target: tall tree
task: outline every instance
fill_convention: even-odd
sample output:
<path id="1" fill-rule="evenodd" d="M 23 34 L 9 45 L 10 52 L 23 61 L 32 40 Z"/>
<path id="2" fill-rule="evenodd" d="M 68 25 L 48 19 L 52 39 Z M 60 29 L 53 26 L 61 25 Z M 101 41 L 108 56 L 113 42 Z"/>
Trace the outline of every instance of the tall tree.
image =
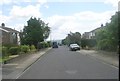
<path id="1" fill-rule="evenodd" d="M 98 47 L 100 47 L 100 49 L 109 50 L 117 50 L 118 42 L 118 29 L 119 27 L 118 22 L 119 24 L 118 20 L 119 16 L 117 15 L 120 15 L 120 12 L 116 12 L 116 14 L 111 17 L 111 22 L 106 24 L 106 25 L 105 29 L 98 31 L 96 36 L 97 38 Z"/>
<path id="2" fill-rule="evenodd" d="M 68 45 L 72 43 L 76 43 L 80 45 L 81 38 L 81 34 L 79 32 L 75 32 L 75 33 L 70 32 L 70 34 L 68 34 L 68 35 L 63 41 L 64 43 Z"/>
<path id="3" fill-rule="evenodd" d="M 47 39 L 49 37 L 50 31 L 50 27 L 48 25 L 48 23 L 44 25 L 43 32 L 44 39 Z"/>
<path id="4" fill-rule="evenodd" d="M 43 22 L 40 18 L 36 19 L 38 18 L 33 18 L 31 17 L 27 22 L 28 25 L 23 27 L 25 28 L 23 30 L 21 40 L 22 38 L 22 44 L 26 44 L 30 45 L 34 44 L 33 45 L 37 46 L 38 42 L 41 42 L 45 40 L 43 39 L 45 39 L 49 36 L 50 28 L 49 29 L 48 24 L 45 24 L 44 21 Z"/>

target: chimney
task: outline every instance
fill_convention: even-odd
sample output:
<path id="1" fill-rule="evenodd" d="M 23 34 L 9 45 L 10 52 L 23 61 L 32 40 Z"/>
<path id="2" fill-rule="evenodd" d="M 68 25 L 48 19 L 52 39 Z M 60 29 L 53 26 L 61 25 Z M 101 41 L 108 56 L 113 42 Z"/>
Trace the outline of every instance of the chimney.
<path id="1" fill-rule="evenodd" d="M 5 27 L 5 24 L 3 23 L 0 25 L 3 27 Z"/>

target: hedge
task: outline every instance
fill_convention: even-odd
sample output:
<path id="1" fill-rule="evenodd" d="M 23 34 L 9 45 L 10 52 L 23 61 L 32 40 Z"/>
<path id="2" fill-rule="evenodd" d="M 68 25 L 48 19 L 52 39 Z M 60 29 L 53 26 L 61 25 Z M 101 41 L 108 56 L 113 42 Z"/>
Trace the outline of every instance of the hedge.
<path id="1" fill-rule="evenodd" d="M 34 45 L 31 45 L 30 48 L 31 51 L 36 51 L 36 49 Z"/>
<path id="2" fill-rule="evenodd" d="M 30 47 L 27 45 L 22 45 L 21 48 L 21 52 L 22 52 L 26 53 L 30 51 Z"/>
<path id="3" fill-rule="evenodd" d="M 37 49 L 40 50 L 38 49 L 46 48 L 51 46 L 50 43 L 51 42 L 39 42 L 37 45 Z"/>
<path id="4" fill-rule="evenodd" d="M 16 55 L 20 52 L 20 48 L 18 47 L 10 47 L 9 49 L 9 53 L 12 55 Z"/>
<path id="5" fill-rule="evenodd" d="M 8 51 L 7 47 L 3 46 L 2 49 L 2 57 L 8 56 L 8 53 L 7 55 Z"/>
<path id="6" fill-rule="evenodd" d="M 90 47 L 95 47 L 97 44 L 95 39 L 81 39 L 81 47 L 84 48 L 87 46 Z"/>

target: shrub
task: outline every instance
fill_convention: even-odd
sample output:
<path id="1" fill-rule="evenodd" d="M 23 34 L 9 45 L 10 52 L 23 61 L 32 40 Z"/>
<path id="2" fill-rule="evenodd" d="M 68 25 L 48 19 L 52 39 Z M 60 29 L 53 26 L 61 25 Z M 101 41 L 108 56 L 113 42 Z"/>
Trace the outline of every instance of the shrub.
<path id="1" fill-rule="evenodd" d="M 28 45 L 22 45 L 21 48 L 21 52 L 27 53 L 27 51 L 28 53 L 30 49 Z"/>
<path id="2" fill-rule="evenodd" d="M 42 48 L 44 48 L 44 43 L 42 41 L 40 44 L 41 49 Z"/>
<path id="3" fill-rule="evenodd" d="M 16 55 L 20 52 L 20 48 L 18 47 L 10 47 L 9 49 L 9 53 L 12 55 Z"/>
<path id="4" fill-rule="evenodd" d="M 46 42 L 42 42 L 42 47 L 45 48 L 49 47 L 49 44 Z"/>
<path id="5" fill-rule="evenodd" d="M 45 48 L 49 47 L 48 43 L 44 42 L 44 46 Z"/>
<path id="6" fill-rule="evenodd" d="M 50 46 L 47 42 L 40 42 L 39 44 L 38 42 L 37 49 L 46 48 Z"/>
<path id="7" fill-rule="evenodd" d="M 0 46 L 0 53 L 2 53 L 2 46 Z"/>
<path id="8" fill-rule="evenodd" d="M 95 39 L 81 39 L 81 46 L 82 48 L 86 48 L 86 46 L 87 46 L 91 48 L 91 47 L 95 47 L 97 43 Z"/>
<path id="9" fill-rule="evenodd" d="M 36 49 L 34 45 L 31 45 L 30 48 L 31 51 L 36 51 Z"/>
<path id="10" fill-rule="evenodd" d="M 50 41 L 46 42 L 48 43 L 48 47 L 51 47 L 51 42 Z"/>
<path id="11" fill-rule="evenodd" d="M 8 56 L 8 53 L 7 55 L 8 51 L 7 47 L 3 46 L 2 49 L 2 57 Z"/>

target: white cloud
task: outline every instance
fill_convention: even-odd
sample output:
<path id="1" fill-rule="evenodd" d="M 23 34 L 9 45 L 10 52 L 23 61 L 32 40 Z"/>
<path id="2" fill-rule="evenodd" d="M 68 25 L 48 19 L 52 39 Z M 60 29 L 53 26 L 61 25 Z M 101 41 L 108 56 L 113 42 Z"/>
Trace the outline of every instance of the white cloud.
<path id="1" fill-rule="evenodd" d="M 15 25 L 11 27 L 15 28 L 15 30 L 20 30 L 18 31 L 23 30 L 24 26 L 24 24 L 13 24 Z"/>
<path id="2" fill-rule="evenodd" d="M 29 5 L 25 7 L 15 6 L 14 5 L 11 11 L 10 14 L 11 15 L 15 17 L 31 17 L 29 16 L 41 17 L 41 14 L 39 10 L 40 6 L 41 5 L 32 6 L 34 5 Z"/>
<path id="3" fill-rule="evenodd" d="M 0 5 L 3 4 L 7 4 L 8 5 L 14 3 L 14 4 L 25 3 L 25 2 L 28 3 L 26 2 L 33 3 L 31 2 L 42 4 L 44 4 L 48 1 L 46 0 L 0 0 Z"/>
<path id="4" fill-rule="evenodd" d="M 8 4 L 8 5 L 12 3 L 18 4 L 20 2 L 31 2 L 31 0 L 0 0 L 0 4 Z"/>
<path id="5" fill-rule="evenodd" d="M 26 25 L 27 20 L 31 17 L 33 16 L 34 17 L 41 17 L 42 16 L 42 12 L 41 14 L 40 9 L 41 5 L 39 4 L 34 5 L 36 6 L 32 5 L 29 5 L 24 7 L 18 6 L 13 6 L 10 12 L 9 11 L 9 15 L 5 16 L 7 15 L 2 14 L 2 11 L 0 11 L 0 23 L 5 23 L 7 27 L 16 28 L 14 29 L 21 30 L 22 29 L 24 25 Z"/>
<path id="6" fill-rule="evenodd" d="M 104 3 L 109 4 L 111 4 L 113 7 L 118 8 L 118 3 L 120 0 L 105 0 Z"/>
<path id="7" fill-rule="evenodd" d="M 3 18 L 4 16 L 3 20 L 4 19 L 3 23 L 4 21 L 7 27 L 8 26 L 12 28 L 14 28 L 20 31 L 23 27 L 23 26 L 28 24 L 26 22 L 28 21 L 26 20 L 30 20 L 28 19 L 33 16 L 34 17 L 41 17 L 42 15 L 42 14 L 39 9 L 40 9 L 40 5 L 38 4 L 34 6 L 33 5 L 29 5 L 25 7 L 17 6 L 13 6 L 13 7 L 10 12 L 9 14 L 11 15 L 7 16 L 2 15 Z"/>
<path id="8" fill-rule="evenodd" d="M 10 17 L 0 14 L 0 26 L 1 24 L 2 23 L 8 23 L 10 21 Z"/>
<path id="9" fill-rule="evenodd" d="M 96 28 L 101 26 L 101 24 L 104 24 L 104 26 L 106 22 L 110 21 L 111 16 L 116 13 L 113 11 L 108 11 L 100 13 L 98 13 L 90 11 L 83 11 L 85 12 L 76 13 L 70 16 L 63 16 L 55 15 L 48 18 L 47 21 L 51 24 L 49 24 L 52 29 L 52 39 L 61 39 L 67 35 L 70 31 L 74 32 L 78 32 L 82 33 L 90 31 Z"/>
<path id="10" fill-rule="evenodd" d="M 50 7 L 47 5 L 43 6 L 48 9 Z"/>
<path id="11" fill-rule="evenodd" d="M 47 3 L 47 0 L 37 0 L 37 2 L 41 3 L 39 4 L 43 4 Z"/>

